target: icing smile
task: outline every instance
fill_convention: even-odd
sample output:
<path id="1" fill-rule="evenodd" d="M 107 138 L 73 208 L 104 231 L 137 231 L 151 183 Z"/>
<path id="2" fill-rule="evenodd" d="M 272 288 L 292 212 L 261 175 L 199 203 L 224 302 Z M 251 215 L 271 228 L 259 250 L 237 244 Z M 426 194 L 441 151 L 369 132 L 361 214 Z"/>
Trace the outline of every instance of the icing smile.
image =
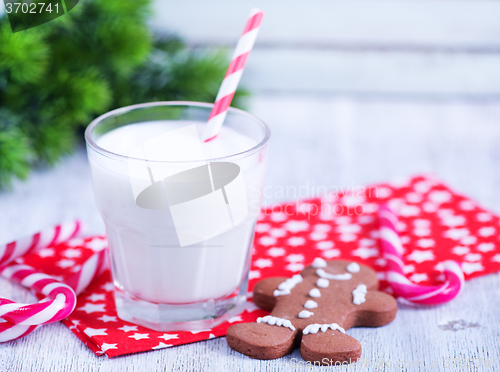
<path id="1" fill-rule="evenodd" d="M 352 277 L 353 276 L 349 273 L 339 274 L 331 274 L 324 271 L 324 270 L 320 268 L 316 270 L 316 274 L 321 278 L 335 280 L 350 280 Z"/>
<path id="2" fill-rule="evenodd" d="M 350 280 L 352 277 L 351 273 L 337 274 L 326 273 L 323 269 L 327 267 L 327 263 L 324 259 L 317 257 L 313 262 L 311 266 L 317 269 L 316 273 L 319 277 L 323 279 L 340 280 Z M 353 273 L 357 273 L 360 269 L 359 265 L 355 263 L 352 263 L 346 267 L 347 271 Z M 322 285 L 317 285 L 320 286 Z"/>

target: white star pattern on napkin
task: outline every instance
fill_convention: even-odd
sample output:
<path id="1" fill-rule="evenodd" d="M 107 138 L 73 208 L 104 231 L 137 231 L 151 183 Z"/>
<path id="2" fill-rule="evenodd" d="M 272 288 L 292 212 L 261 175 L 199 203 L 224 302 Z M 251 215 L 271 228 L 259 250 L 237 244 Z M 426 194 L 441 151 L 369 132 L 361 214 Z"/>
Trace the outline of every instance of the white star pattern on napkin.
<path id="1" fill-rule="evenodd" d="M 118 321 L 116 316 L 113 316 L 103 315 L 99 318 L 96 319 L 101 320 L 101 321 L 106 323 L 109 322 L 116 322 Z"/>
<path id="2" fill-rule="evenodd" d="M 193 331 L 189 331 L 193 334 L 197 334 L 203 332 L 208 332 L 212 330 L 210 329 L 205 329 L 203 330 Z M 233 320 L 236 321 L 238 320 Z"/>
<path id="3" fill-rule="evenodd" d="M 105 300 L 105 296 L 104 294 L 100 294 L 94 293 L 87 297 L 87 299 L 92 302 L 100 301 L 104 301 Z"/>
<path id="4" fill-rule="evenodd" d="M 312 232 L 309 236 L 311 240 L 318 241 L 324 240 L 329 236 L 324 232 Z"/>
<path id="5" fill-rule="evenodd" d="M 287 251 L 283 248 L 280 248 L 275 247 L 271 248 L 266 251 L 269 256 L 275 257 L 284 256 L 286 252 Z"/>
<path id="6" fill-rule="evenodd" d="M 108 282 L 101 286 L 102 289 L 108 292 L 112 291 L 114 290 L 114 286 L 112 282 Z"/>
<path id="7" fill-rule="evenodd" d="M 452 215 L 448 216 L 445 216 L 441 221 L 442 224 L 449 227 L 454 227 L 461 226 L 465 225 L 467 221 L 466 220 L 463 216 L 457 216 Z"/>
<path id="8" fill-rule="evenodd" d="M 259 268 L 262 268 L 269 267 L 273 266 L 273 263 L 271 259 L 266 259 L 260 258 L 262 259 L 258 259 L 252 263 L 254 264 L 253 265 Z"/>
<path id="9" fill-rule="evenodd" d="M 373 216 L 363 215 L 358 217 L 358 223 L 362 225 L 368 224 L 374 221 L 374 217 Z"/>
<path id="10" fill-rule="evenodd" d="M 106 333 L 107 329 L 108 328 L 96 329 L 88 327 L 84 330 L 84 333 L 88 335 L 89 337 L 98 336 L 105 336 L 108 334 Z"/>
<path id="11" fill-rule="evenodd" d="M 468 200 L 464 200 L 459 203 L 459 207 L 463 210 L 465 211 L 469 211 L 475 209 L 476 205 L 472 201 Z"/>
<path id="12" fill-rule="evenodd" d="M 256 278 L 260 278 L 261 276 L 261 275 L 260 271 L 256 270 L 250 270 L 249 273 L 249 280 L 256 279 Z"/>
<path id="13" fill-rule="evenodd" d="M 305 266 L 301 263 L 291 263 L 286 266 L 285 265 L 286 270 L 294 272 L 303 270 Z"/>
<path id="14" fill-rule="evenodd" d="M 68 259 L 62 259 L 56 263 L 56 265 L 62 268 L 67 268 L 72 266 L 75 265 L 75 261 Z"/>
<path id="15" fill-rule="evenodd" d="M 422 204 L 422 208 L 425 212 L 430 213 L 436 212 L 438 210 L 439 206 L 438 204 L 432 203 L 431 202 L 427 202 Z"/>
<path id="16" fill-rule="evenodd" d="M 264 223 L 259 223 L 261 224 L 257 224 L 255 228 L 255 231 L 259 233 L 263 233 L 269 231 L 271 229 L 271 225 Z"/>
<path id="17" fill-rule="evenodd" d="M 153 350 L 156 350 L 166 348 L 173 346 L 173 345 L 170 344 L 166 344 L 162 342 L 160 342 L 159 345 L 152 347 Z"/>
<path id="18" fill-rule="evenodd" d="M 413 222 L 414 226 L 418 228 L 429 228 L 431 223 L 429 220 L 421 219 L 415 219 Z"/>
<path id="19" fill-rule="evenodd" d="M 480 229 L 479 228 L 478 234 L 483 237 L 487 237 L 491 236 L 495 234 L 496 230 L 494 227 L 484 227 Z"/>
<path id="20" fill-rule="evenodd" d="M 71 271 L 77 273 L 75 272 L 80 272 L 82 268 L 82 266 L 80 265 L 74 265 L 71 269 Z"/>
<path id="21" fill-rule="evenodd" d="M 478 213 L 476 216 L 477 220 L 481 222 L 487 222 L 492 220 L 493 218 L 493 217 L 490 213 L 482 212 L 483 213 Z"/>
<path id="22" fill-rule="evenodd" d="M 334 243 L 331 241 L 322 241 L 315 244 L 316 248 L 322 250 L 330 249 L 334 247 Z"/>
<path id="23" fill-rule="evenodd" d="M 393 193 L 391 189 L 387 187 L 377 187 L 375 190 L 375 195 L 380 198 L 384 199 L 390 197 L 392 194 Z"/>
<path id="24" fill-rule="evenodd" d="M 385 267 L 387 263 L 387 262 L 385 258 L 379 258 L 375 260 L 375 263 L 380 266 Z"/>
<path id="25" fill-rule="evenodd" d="M 124 332 L 137 331 L 137 326 L 131 326 L 125 325 L 122 327 L 116 329 L 121 330 Z"/>
<path id="26" fill-rule="evenodd" d="M 418 283 L 422 281 L 428 280 L 428 278 L 427 274 L 423 273 L 414 273 L 409 279 L 413 281 L 414 282 Z"/>
<path id="27" fill-rule="evenodd" d="M 297 262 L 304 261 L 304 255 L 302 254 L 291 254 L 286 257 L 286 261 L 291 262 Z"/>
<path id="28" fill-rule="evenodd" d="M 420 239 L 417 241 L 417 245 L 422 248 L 429 248 L 434 246 L 435 245 L 435 241 L 432 239 Z"/>
<path id="29" fill-rule="evenodd" d="M 51 248 L 42 248 L 44 249 L 40 249 L 37 253 L 40 257 L 44 258 L 46 257 L 50 257 L 54 256 L 55 250 Z"/>
<path id="30" fill-rule="evenodd" d="M 80 247 L 84 245 L 85 244 L 85 240 L 82 238 L 80 238 L 76 237 L 78 238 L 73 238 L 67 242 L 68 245 L 74 247 Z"/>
<path id="31" fill-rule="evenodd" d="M 451 252 L 457 255 L 463 255 L 469 253 L 470 249 L 467 247 L 461 246 L 457 246 L 453 248 L 452 248 Z"/>
<path id="32" fill-rule="evenodd" d="M 495 249 L 495 244 L 493 243 L 482 243 L 477 246 L 478 251 L 485 252 L 485 253 L 491 251 Z"/>
<path id="33" fill-rule="evenodd" d="M 287 241 L 290 246 L 298 246 L 302 245 L 306 242 L 304 238 L 302 237 L 292 237 L 287 240 L 289 241 Z"/>
<path id="34" fill-rule="evenodd" d="M 322 252 L 322 256 L 328 259 L 331 259 L 335 257 L 339 257 L 341 254 L 340 250 L 336 249 L 329 249 L 331 250 L 326 250 Z"/>
<path id="35" fill-rule="evenodd" d="M 314 231 L 327 232 L 331 231 L 332 227 L 328 224 L 320 223 L 318 223 L 314 225 L 313 229 Z"/>
<path id="36" fill-rule="evenodd" d="M 272 215 L 271 213 L 270 219 L 274 222 L 282 222 L 288 219 L 288 216 L 284 213 L 273 213 Z"/>
<path id="37" fill-rule="evenodd" d="M 416 216 L 420 214 L 420 208 L 416 206 L 412 205 L 405 205 L 400 208 L 399 213 L 402 216 L 408 217 L 411 216 Z"/>
<path id="38" fill-rule="evenodd" d="M 94 251 L 94 252 L 98 252 L 104 249 L 108 246 L 108 243 L 106 239 L 99 238 L 95 238 L 85 244 L 85 247 L 90 249 Z"/>
<path id="39" fill-rule="evenodd" d="M 170 340 L 171 339 L 178 339 L 178 335 L 176 334 L 168 334 L 166 333 L 160 336 L 157 337 L 160 338 L 166 341 Z"/>
<path id="40" fill-rule="evenodd" d="M 435 258 L 434 254 L 430 251 L 423 251 L 415 250 L 409 255 L 407 257 L 408 260 L 414 261 L 418 263 L 435 259 Z"/>
<path id="41" fill-rule="evenodd" d="M 364 259 L 371 257 L 375 257 L 379 256 L 379 249 L 377 248 L 360 247 L 352 252 L 352 254 L 361 258 Z"/>
<path id="42" fill-rule="evenodd" d="M 424 194 L 428 192 L 432 187 L 432 183 L 430 182 L 425 181 L 422 181 L 418 182 L 413 185 L 413 189 L 417 192 L 421 194 Z"/>
<path id="43" fill-rule="evenodd" d="M 63 253 L 64 256 L 68 258 L 73 258 L 82 256 L 81 255 L 81 251 L 78 249 L 72 248 L 68 248 L 70 249 L 66 249 Z"/>
<path id="44" fill-rule="evenodd" d="M 404 222 L 400 221 L 399 220 L 396 226 L 396 228 L 399 232 L 403 232 L 406 231 L 407 227 L 407 226 Z"/>
<path id="45" fill-rule="evenodd" d="M 480 261 L 482 259 L 482 255 L 477 253 L 468 253 L 464 258 L 468 261 L 472 261 L 472 262 L 476 261 Z"/>
<path id="46" fill-rule="evenodd" d="M 117 349 L 117 343 L 111 344 L 107 343 L 103 343 L 100 348 L 103 353 L 107 351 L 108 350 L 113 349 Z"/>
<path id="47" fill-rule="evenodd" d="M 335 223 L 336 221 L 337 225 L 346 225 L 351 223 L 352 219 L 351 217 L 347 216 L 338 216 L 335 219 Z"/>
<path id="48" fill-rule="evenodd" d="M 423 200 L 423 196 L 421 194 L 417 193 L 407 193 L 405 199 L 410 203 L 418 203 L 422 201 Z"/>
<path id="49" fill-rule="evenodd" d="M 276 243 L 276 239 L 272 237 L 266 236 L 264 236 L 259 239 L 259 244 L 266 246 L 268 246 L 272 245 Z"/>
<path id="50" fill-rule="evenodd" d="M 357 240 L 357 236 L 354 234 L 341 234 L 338 239 L 344 242 L 350 242 L 355 241 Z"/>
<path id="51" fill-rule="evenodd" d="M 361 231 L 361 226 L 352 224 L 354 225 L 341 225 L 336 228 L 336 232 L 341 233 L 349 234 L 358 233 Z"/>
<path id="52" fill-rule="evenodd" d="M 427 236 L 431 234 L 431 230 L 427 228 L 416 228 L 413 230 L 413 234 L 417 236 Z"/>
<path id="53" fill-rule="evenodd" d="M 272 228 L 269 232 L 270 235 L 275 238 L 280 238 L 285 236 L 288 234 L 286 230 L 285 229 L 275 228 L 273 230 Z"/>
<path id="54" fill-rule="evenodd" d="M 289 221 L 283 225 L 283 227 L 292 233 L 302 232 L 303 231 L 307 231 L 309 228 L 309 223 L 306 221 L 301 221 L 291 220 Z"/>
<path id="55" fill-rule="evenodd" d="M 470 234 L 469 230 L 466 228 L 457 228 L 455 229 L 451 229 L 447 230 L 444 234 L 444 236 L 449 238 L 453 240 L 458 240 Z"/>
<path id="56" fill-rule="evenodd" d="M 415 270 L 415 266 L 413 265 L 405 265 L 403 268 L 403 272 L 406 274 L 411 273 L 409 272 L 414 272 Z"/>
<path id="57" fill-rule="evenodd" d="M 364 238 L 359 240 L 359 245 L 364 246 L 372 246 L 376 244 L 376 240 L 372 239 Z"/>
<path id="58" fill-rule="evenodd" d="M 147 339 L 149 338 L 149 334 L 146 334 L 136 333 L 132 335 L 127 336 L 130 338 L 134 338 L 136 340 Z"/>
<path id="59" fill-rule="evenodd" d="M 88 314 L 96 312 L 105 312 L 105 304 L 97 304 L 87 303 L 82 307 L 76 309 L 87 313 Z"/>
<path id="60" fill-rule="evenodd" d="M 428 198 L 432 201 L 436 203 L 440 203 L 441 204 L 450 201 L 452 197 L 451 193 L 450 193 L 447 191 L 432 191 L 428 196 Z"/>
<path id="61" fill-rule="evenodd" d="M 474 236 L 470 235 L 468 236 L 464 236 L 464 237 L 460 239 L 460 243 L 465 245 L 469 245 L 474 244 L 477 242 L 477 238 Z"/>
<path id="62" fill-rule="evenodd" d="M 481 263 L 475 263 L 463 262 L 461 266 L 464 273 L 469 274 L 474 273 L 472 272 L 483 271 L 484 269 L 484 268 Z"/>

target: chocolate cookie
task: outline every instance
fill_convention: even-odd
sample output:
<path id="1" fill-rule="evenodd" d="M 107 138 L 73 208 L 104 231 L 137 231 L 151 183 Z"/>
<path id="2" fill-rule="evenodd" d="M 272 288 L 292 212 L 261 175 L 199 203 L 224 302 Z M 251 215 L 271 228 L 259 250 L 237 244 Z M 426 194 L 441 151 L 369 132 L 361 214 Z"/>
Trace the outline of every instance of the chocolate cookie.
<path id="1" fill-rule="evenodd" d="M 227 342 L 231 348 L 252 358 L 261 359 L 276 359 L 291 353 L 296 347 L 300 347 L 301 355 L 305 360 L 322 364 L 345 363 L 355 362 L 361 355 L 361 344 L 355 339 L 347 335 L 345 331 L 352 327 L 379 327 L 387 324 L 394 319 L 397 311 L 397 303 L 393 297 L 378 290 L 378 281 L 375 272 L 368 267 L 354 262 L 340 260 L 326 261 L 317 257 L 311 266 L 305 268 L 301 273 L 290 278 L 279 277 L 262 280 L 255 285 L 253 297 L 255 304 L 263 309 L 271 311 L 270 315 L 258 319 L 256 323 L 247 323 L 234 325 L 229 328 L 227 334 Z"/>

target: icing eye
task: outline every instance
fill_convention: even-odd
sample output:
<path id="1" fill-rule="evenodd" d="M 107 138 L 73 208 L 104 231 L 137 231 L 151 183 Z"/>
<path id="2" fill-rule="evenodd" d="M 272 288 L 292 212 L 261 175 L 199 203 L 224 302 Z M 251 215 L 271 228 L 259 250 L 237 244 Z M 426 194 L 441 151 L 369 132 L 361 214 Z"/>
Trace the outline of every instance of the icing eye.
<path id="1" fill-rule="evenodd" d="M 360 270 L 360 266 L 356 262 L 352 262 L 347 266 L 346 270 L 351 273 L 358 273 Z"/>
<path id="2" fill-rule="evenodd" d="M 323 259 L 319 257 L 318 257 L 316 258 L 315 258 L 311 266 L 315 268 L 323 268 L 327 266 L 327 262 Z"/>

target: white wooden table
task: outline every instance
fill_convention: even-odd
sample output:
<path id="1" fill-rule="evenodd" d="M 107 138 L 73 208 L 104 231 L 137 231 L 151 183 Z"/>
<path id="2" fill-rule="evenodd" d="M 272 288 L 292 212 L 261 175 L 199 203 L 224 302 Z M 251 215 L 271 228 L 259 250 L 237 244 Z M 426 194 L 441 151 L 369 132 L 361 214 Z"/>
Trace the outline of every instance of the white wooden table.
<path id="1" fill-rule="evenodd" d="M 500 104 L 493 102 L 374 100 L 260 94 L 253 99 L 250 111 L 268 123 L 272 130 L 266 185 L 273 191 L 282 186 L 356 186 L 420 172 L 435 172 L 457 190 L 469 195 L 491 210 L 500 213 Z M 499 371 L 500 362 L 500 275 L 494 274 L 467 282 L 463 293 L 451 303 L 436 307 L 416 307 L 401 303 L 395 321 L 388 326 L 376 329 L 352 329 L 347 332 L 363 344 L 363 358 L 367 361 L 349 369 L 363 371 L 400 370 L 417 371 L 442 370 Z M 264 371 L 313 370 L 299 365 L 300 355 L 298 351 L 279 360 L 267 361 L 252 360 L 229 349 L 223 338 L 112 359 L 97 357 L 89 350 L 62 324 L 51 324 L 20 340 L 0 345 L 0 371 L 223 371 Z M 13 192 L 0 192 L 0 241 L 4 242 L 62 221 L 78 217 L 89 224 L 89 233 L 104 233 L 103 225 L 94 205 L 87 162 L 83 147 L 54 169 L 37 171 L 27 183 L 17 183 Z M 34 301 L 33 297 L 19 286 L 0 280 L 0 293 L 17 301 Z M 496 360 L 496 366 L 473 368 L 444 368 L 455 358 L 466 360 L 478 358 Z M 402 363 L 402 368 L 377 368 L 377 362 Z M 264 202 L 269 203 L 283 199 L 270 196 Z M 433 368 L 435 362 L 440 368 Z M 329 367 L 320 370 L 334 370 Z"/>

